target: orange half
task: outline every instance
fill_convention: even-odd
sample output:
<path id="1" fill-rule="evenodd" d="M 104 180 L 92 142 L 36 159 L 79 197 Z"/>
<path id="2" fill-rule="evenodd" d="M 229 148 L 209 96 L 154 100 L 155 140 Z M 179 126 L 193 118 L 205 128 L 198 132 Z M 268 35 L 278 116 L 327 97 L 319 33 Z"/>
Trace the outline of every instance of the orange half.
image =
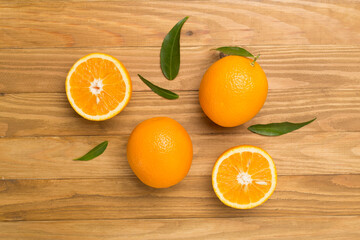
<path id="1" fill-rule="evenodd" d="M 253 208 L 262 204 L 271 196 L 275 189 L 277 181 L 276 169 L 272 158 L 263 150 L 254 146 L 245 145 L 243 146 L 238 146 L 225 151 L 218 159 L 213 169 L 212 178 L 213 189 L 218 197 L 225 205 L 239 209 L 248 209 Z"/>
<path id="2" fill-rule="evenodd" d="M 112 118 L 124 109 L 130 100 L 132 88 L 131 81 L 128 71 L 120 61 L 109 55 L 101 53 L 94 53 L 83 57 L 76 62 L 70 70 L 66 79 L 66 91 L 67 97 L 71 105 L 76 112 L 83 117 L 89 120 L 100 121 Z"/>

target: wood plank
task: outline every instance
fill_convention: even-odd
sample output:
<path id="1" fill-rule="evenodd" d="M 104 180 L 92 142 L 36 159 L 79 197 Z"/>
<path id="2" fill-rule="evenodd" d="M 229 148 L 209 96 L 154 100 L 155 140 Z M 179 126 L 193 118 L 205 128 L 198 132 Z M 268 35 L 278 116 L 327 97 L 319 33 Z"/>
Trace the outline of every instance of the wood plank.
<path id="1" fill-rule="evenodd" d="M 360 216 L 311 216 L 309 217 L 276 217 L 228 218 L 224 219 L 220 218 L 180 219 L 145 219 L 103 220 L 89 221 L 85 220 L 77 221 L 56 221 L 34 222 L 4 222 L 0 223 L 0 239 L 43 240 L 48 240 L 50 235 L 52 239 L 63 240 L 77 240 L 85 235 L 88 240 L 106 239 L 111 240 L 119 240 L 123 239 L 130 240 L 140 239 L 177 240 L 191 240 L 195 239 L 202 240 L 213 240 L 217 239 L 238 240 L 240 235 L 243 240 L 254 240 L 273 239 L 280 240 L 291 239 L 295 240 L 322 239 L 332 239 L 341 240 L 358 239 L 360 236 L 360 231 L 358 227 L 360 223 Z"/>
<path id="2" fill-rule="evenodd" d="M 182 45 L 187 46 L 202 45 L 279 44 L 360 44 L 360 5 L 355 1 L 320 2 L 316 1 L 289 2 L 285 1 L 210 1 L 205 4 L 201 1 L 179 1 L 175 2 L 161 1 L 118 1 L 110 2 L 96 1 L 92 2 L 48 1 L 33 1 L 1 1 L 0 10 L 0 23 L 2 30 L 0 34 L 0 48 L 48 47 L 147 46 L 160 46 L 164 37 L 174 24 L 185 16 L 189 15 L 191 19 L 185 24 L 182 34 Z"/>
<path id="3" fill-rule="evenodd" d="M 192 134 L 211 134 L 218 133 L 235 134 L 249 132 L 246 128 L 250 125 L 258 123 L 279 122 L 285 121 L 300 122 L 311 119 L 316 116 L 317 120 L 299 131 L 307 132 L 326 131 L 331 132 L 352 131 L 359 132 L 358 120 L 360 116 L 360 92 L 356 90 L 336 90 L 318 89 L 310 90 L 301 89 L 284 91 L 278 90 L 273 90 L 269 92 L 268 98 L 263 108 L 255 118 L 244 125 L 234 128 L 223 128 L 212 123 L 203 113 L 198 103 L 198 93 L 194 91 L 182 91 L 178 100 L 170 101 L 162 98 L 151 92 L 135 92 L 127 108 L 117 116 L 109 120 L 101 122 L 94 122 L 86 120 L 79 116 L 71 107 L 64 93 L 42 93 L 6 94 L 0 97 L 0 136 L 6 137 L 19 136 L 56 136 L 79 135 L 105 135 L 124 134 L 128 135 L 137 124 L 146 119 L 157 116 L 168 116 L 178 121 Z"/>
<path id="4" fill-rule="evenodd" d="M 85 1 L 81 0 L 0 1 L 0 239 L 83 239 L 177 239 L 348 239 L 360 239 L 360 144 L 358 140 L 360 136 L 360 69 L 360 4 L 356 1 L 319 1 L 315 0 L 291 2 L 286 0 L 243 1 L 213 0 L 207 2 L 182 0 L 176 2 L 138 0 Z M 237 128 L 220 128 L 205 117 L 198 103 L 198 89 L 203 73 L 220 55 L 211 48 L 226 45 L 240 45 L 254 53 L 261 53 L 260 63 L 268 76 L 270 92 L 265 106 L 255 119 Z M 169 116 L 179 121 L 190 133 L 194 146 L 194 160 L 189 174 L 180 184 L 168 189 L 153 189 L 142 184 L 133 174 L 126 161 L 126 144 L 130 132 L 140 121 L 155 116 Z M 71 65 L 79 58 L 91 52 L 106 52 L 120 59 L 128 69 L 133 80 L 134 94 L 129 106 L 118 116 L 106 122 L 90 122 L 81 118 L 71 108 L 64 93 L 64 80 Z M 262 147 L 273 156 L 279 175 L 277 189 L 268 202 L 253 210 L 241 211 L 224 206 L 216 197 L 211 186 L 211 170 L 216 159 L 226 148 L 242 144 L 250 144 Z M 162 75 L 159 65 L 159 53 L 162 40 L 171 27 L 187 14 L 191 18 L 184 26 L 181 37 L 182 53 L 180 74 L 175 81 L 167 81 Z M 319 119 L 313 123 L 293 133 L 275 138 L 261 137 L 246 130 L 250 124 L 285 121 L 302 122 L 315 116 Z M 179 93 L 180 100 L 167 101 L 152 93 L 137 77 L 138 72 L 156 84 Z M 81 155 L 103 140 L 109 140 L 109 147 L 101 157 L 89 162 L 73 162 L 73 158 Z"/>
<path id="5" fill-rule="evenodd" d="M 0 178 L 8 179 L 45 178 L 105 178 L 133 176 L 126 157 L 126 147 L 128 136 L 105 136 L 91 137 L 87 136 L 69 137 L 50 137 L 0 138 Z M 190 176 L 200 176 L 209 175 L 216 160 L 225 150 L 236 145 L 247 144 L 259 146 L 267 151 L 274 159 L 279 175 L 286 175 L 337 174 L 360 174 L 360 144 L 358 140 L 360 136 L 360 132 L 318 133 L 310 133 L 298 131 L 273 140 L 250 133 L 229 135 L 225 134 L 201 135 L 195 134 L 191 135 L 194 148 L 193 164 L 189 173 Z M 104 140 L 109 140 L 109 146 L 103 155 L 97 159 L 87 162 L 74 162 L 73 159 L 82 155 Z"/>
<path id="6" fill-rule="evenodd" d="M 277 188 L 271 198 L 264 204 L 256 208 L 245 211 L 241 211 L 227 207 L 218 200 L 212 189 L 210 176 L 203 176 L 197 177 L 189 176 L 176 186 L 166 189 L 154 189 L 146 186 L 135 177 L 131 177 L 111 179 L 73 179 L 51 180 L 0 180 L 0 221 L 69 220 L 155 218 L 230 217 L 267 216 L 311 215 L 354 216 L 360 214 L 360 175 L 340 175 L 314 176 L 309 175 L 305 176 L 279 176 Z"/>
<path id="7" fill-rule="evenodd" d="M 177 90 L 197 90 L 203 75 L 208 67 L 220 57 L 216 51 L 210 51 L 216 45 L 205 47 L 182 47 L 181 66 L 179 75 L 175 81 L 167 81 L 162 75 L 159 64 L 159 47 L 107 48 L 63 48 L 41 49 L 3 49 L 0 53 L 0 93 L 43 92 L 65 92 L 64 84 L 67 74 L 73 63 L 83 56 L 92 52 L 104 52 L 119 58 L 127 68 L 130 73 L 134 87 L 134 91 L 150 90 L 138 79 L 137 74 L 141 74 L 153 82 L 168 89 Z M 270 89 L 329 88 L 336 89 L 340 88 L 359 89 L 360 85 L 360 71 L 358 67 L 360 63 L 360 46 L 317 46 L 303 45 L 301 46 L 251 46 L 245 48 L 254 53 L 262 53 L 259 62 L 267 75 Z"/>

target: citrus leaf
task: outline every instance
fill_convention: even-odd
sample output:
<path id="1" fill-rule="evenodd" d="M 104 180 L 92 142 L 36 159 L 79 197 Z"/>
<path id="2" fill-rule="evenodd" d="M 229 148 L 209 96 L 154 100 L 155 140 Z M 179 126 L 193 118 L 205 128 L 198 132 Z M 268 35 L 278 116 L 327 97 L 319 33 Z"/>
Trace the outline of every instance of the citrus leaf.
<path id="1" fill-rule="evenodd" d="M 101 143 L 88 152 L 88 153 L 81 157 L 76 159 L 73 160 L 75 161 L 86 161 L 91 160 L 97 157 L 103 153 L 107 147 L 108 143 L 108 141 L 105 141 Z"/>
<path id="2" fill-rule="evenodd" d="M 253 57 L 254 59 L 254 55 L 252 54 L 246 50 L 242 48 L 238 47 L 221 47 L 216 49 L 214 49 L 228 55 L 235 55 L 247 57 Z"/>
<path id="3" fill-rule="evenodd" d="M 298 123 L 284 122 L 280 123 L 260 124 L 250 126 L 248 129 L 249 130 L 260 135 L 269 136 L 279 136 L 296 130 L 304 126 L 309 124 L 315 120 L 317 119 L 315 118 L 311 120 L 306 122 Z"/>
<path id="4" fill-rule="evenodd" d="M 139 78 L 154 92 L 160 96 L 164 98 L 172 100 L 175 99 L 179 98 L 179 96 L 175 93 L 171 91 L 157 86 L 153 84 L 149 81 L 144 78 L 139 74 L 138 73 Z"/>
<path id="5" fill-rule="evenodd" d="M 176 24 L 170 31 L 166 36 L 163 41 L 160 54 L 160 62 L 162 71 L 165 77 L 169 80 L 173 80 L 178 74 L 180 66 L 180 35 L 181 29 L 183 25 L 189 17 L 185 17 Z"/>

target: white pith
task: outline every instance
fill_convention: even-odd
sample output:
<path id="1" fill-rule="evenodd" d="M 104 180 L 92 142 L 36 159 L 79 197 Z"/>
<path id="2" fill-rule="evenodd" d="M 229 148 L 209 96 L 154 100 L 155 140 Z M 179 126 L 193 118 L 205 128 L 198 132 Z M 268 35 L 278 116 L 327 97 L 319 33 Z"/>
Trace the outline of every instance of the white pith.
<path id="1" fill-rule="evenodd" d="M 99 96 L 98 96 L 103 90 L 103 86 L 104 86 L 102 81 L 104 80 L 102 79 L 95 79 L 90 83 L 89 90 L 92 94 L 96 96 L 96 103 L 99 104 L 100 100 Z"/>
<path id="2" fill-rule="evenodd" d="M 120 62 L 109 55 L 104 54 L 94 53 L 95 54 L 90 54 L 75 63 L 71 69 L 67 76 L 66 83 L 66 92 L 69 100 L 72 106 L 77 113 L 87 119 L 92 120 L 98 121 L 102 120 L 107 119 L 114 116 L 122 110 L 127 103 L 131 93 L 130 77 Z M 80 108 L 76 105 L 70 91 L 71 88 L 70 83 L 70 79 L 72 75 L 76 69 L 81 63 L 85 62 L 91 58 L 99 58 L 103 59 L 108 60 L 114 63 L 117 68 L 120 72 L 124 81 L 126 88 L 125 95 L 122 102 L 113 110 L 106 114 L 102 115 L 91 115 L 87 114 Z M 102 83 L 102 79 L 94 79 L 94 80 L 89 87 L 90 92 L 96 95 L 96 99 L 99 104 L 100 100 L 97 95 L 101 93 L 103 85 Z"/>
<path id="3" fill-rule="evenodd" d="M 229 150 L 222 154 L 219 159 L 216 163 L 213 170 L 212 179 L 214 190 L 216 194 L 222 202 L 229 206 L 234 207 L 240 209 L 247 209 L 255 207 L 266 201 L 274 191 L 276 186 L 276 169 L 273 161 L 269 155 L 264 151 L 260 149 L 249 146 L 241 146 L 240 150 L 236 147 Z M 263 198 L 260 199 L 256 202 L 251 202 L 248 204 L 240 204 L 228 201 L 223 195 L 218 188 L 218 185 L 216 179 L 218 172 L 219 167 L 223 161 L 232 155 L 236 153 L 246 152 L 259 153 L 267 159 L 269 164 L 269 168 L 271 172 L 272 178 L 271 182 L 264 181 L 250 178 L 252 177 L 247 173 L 241 172 L 237 175 L 236 179 L 238 183 L 244 185 L 246 190 L 248 184 L 252 183 L 260 185 L 264 185 L 271 184 L 269 191 L 265 194 Z"/>
<path id="4" fill-rule="evenodd" d="M 251 175 L 245 172 L 240 172 L 237 176 L 237 180 L 239 184 L 243 185 L 247 185 L 253 182 L 252 181 Z"/>

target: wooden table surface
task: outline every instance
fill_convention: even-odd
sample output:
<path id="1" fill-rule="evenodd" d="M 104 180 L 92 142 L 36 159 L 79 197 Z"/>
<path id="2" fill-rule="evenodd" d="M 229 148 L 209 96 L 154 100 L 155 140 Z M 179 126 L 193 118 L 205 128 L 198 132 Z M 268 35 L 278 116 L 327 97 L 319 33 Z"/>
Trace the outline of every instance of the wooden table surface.
<path id="1" fill-rule="evenodd" d="M 0 0 L 0 239 L 57 239 L 162 239 L 166 240 L 185 239 L 360 239 L 360 2 L 356 1 L 185 1 L 68 1 L 32 0 L 16 1 Z M 228 45 L 243 46 L 255 54 L 262 53 L 259 62 L 268 76 L 269 86 L 268 99 L 259 114 L 245 125 L 234 128 L 222 128 L 209 121 L 202 112 L 198 102 L 198 89 L 202 76 L 208 67 L 219 58 L 219 54 L 209 49 Z M 194 145 L 193 164 L 187 177 L 179 184 L 168 189 L 153 189 L 142 184 L 133 174 L 126 161 L 126 145 L 130 132 L 140 122 L 153 116 L 166 116 L 176 119 L 188 130 Z M 66 99 L 64 84 L 67 73 L 74 62 L 81 57 L 92 52 L 103 52 L 113 55 L 122 61 L 129 71 L 133 82 L 133 96 L 127 108 L 113 119 L 102 122 L 87 121 L 75 113 Z M 218 200 L 211 187 L 211 169 L 218 156 L 226 149 L 239 144 L 256 145 L 268 151 L 274 160 L 278 171 L 278 184 L 274 194 L 265 204 L 250 210 L 238 210 L 227 207 Z M 163 38 L 175 23 L 187 15 L 191 16 L 183 28 L 181 36 L 181 67 L 179 76 L 173 81 L 167 81 L 162 75 L 159 64 L 159 53 Z M 247 127 L 252 124 L 287 121 L 299 122 L 308 120 L 316 116 L 315 122 L 295 132 L 278 137 L 264 137 L 248 132 Z M 137 77 L 138 72 L 155 83 L 179 93 L 180 99 L 172 101 L 163 99 L 151 92 Z M 102 156 L 89 162 L 73 162 L 73 158 L 78 157 L 105 139 L 109 141 L 109 147 Z"/>

